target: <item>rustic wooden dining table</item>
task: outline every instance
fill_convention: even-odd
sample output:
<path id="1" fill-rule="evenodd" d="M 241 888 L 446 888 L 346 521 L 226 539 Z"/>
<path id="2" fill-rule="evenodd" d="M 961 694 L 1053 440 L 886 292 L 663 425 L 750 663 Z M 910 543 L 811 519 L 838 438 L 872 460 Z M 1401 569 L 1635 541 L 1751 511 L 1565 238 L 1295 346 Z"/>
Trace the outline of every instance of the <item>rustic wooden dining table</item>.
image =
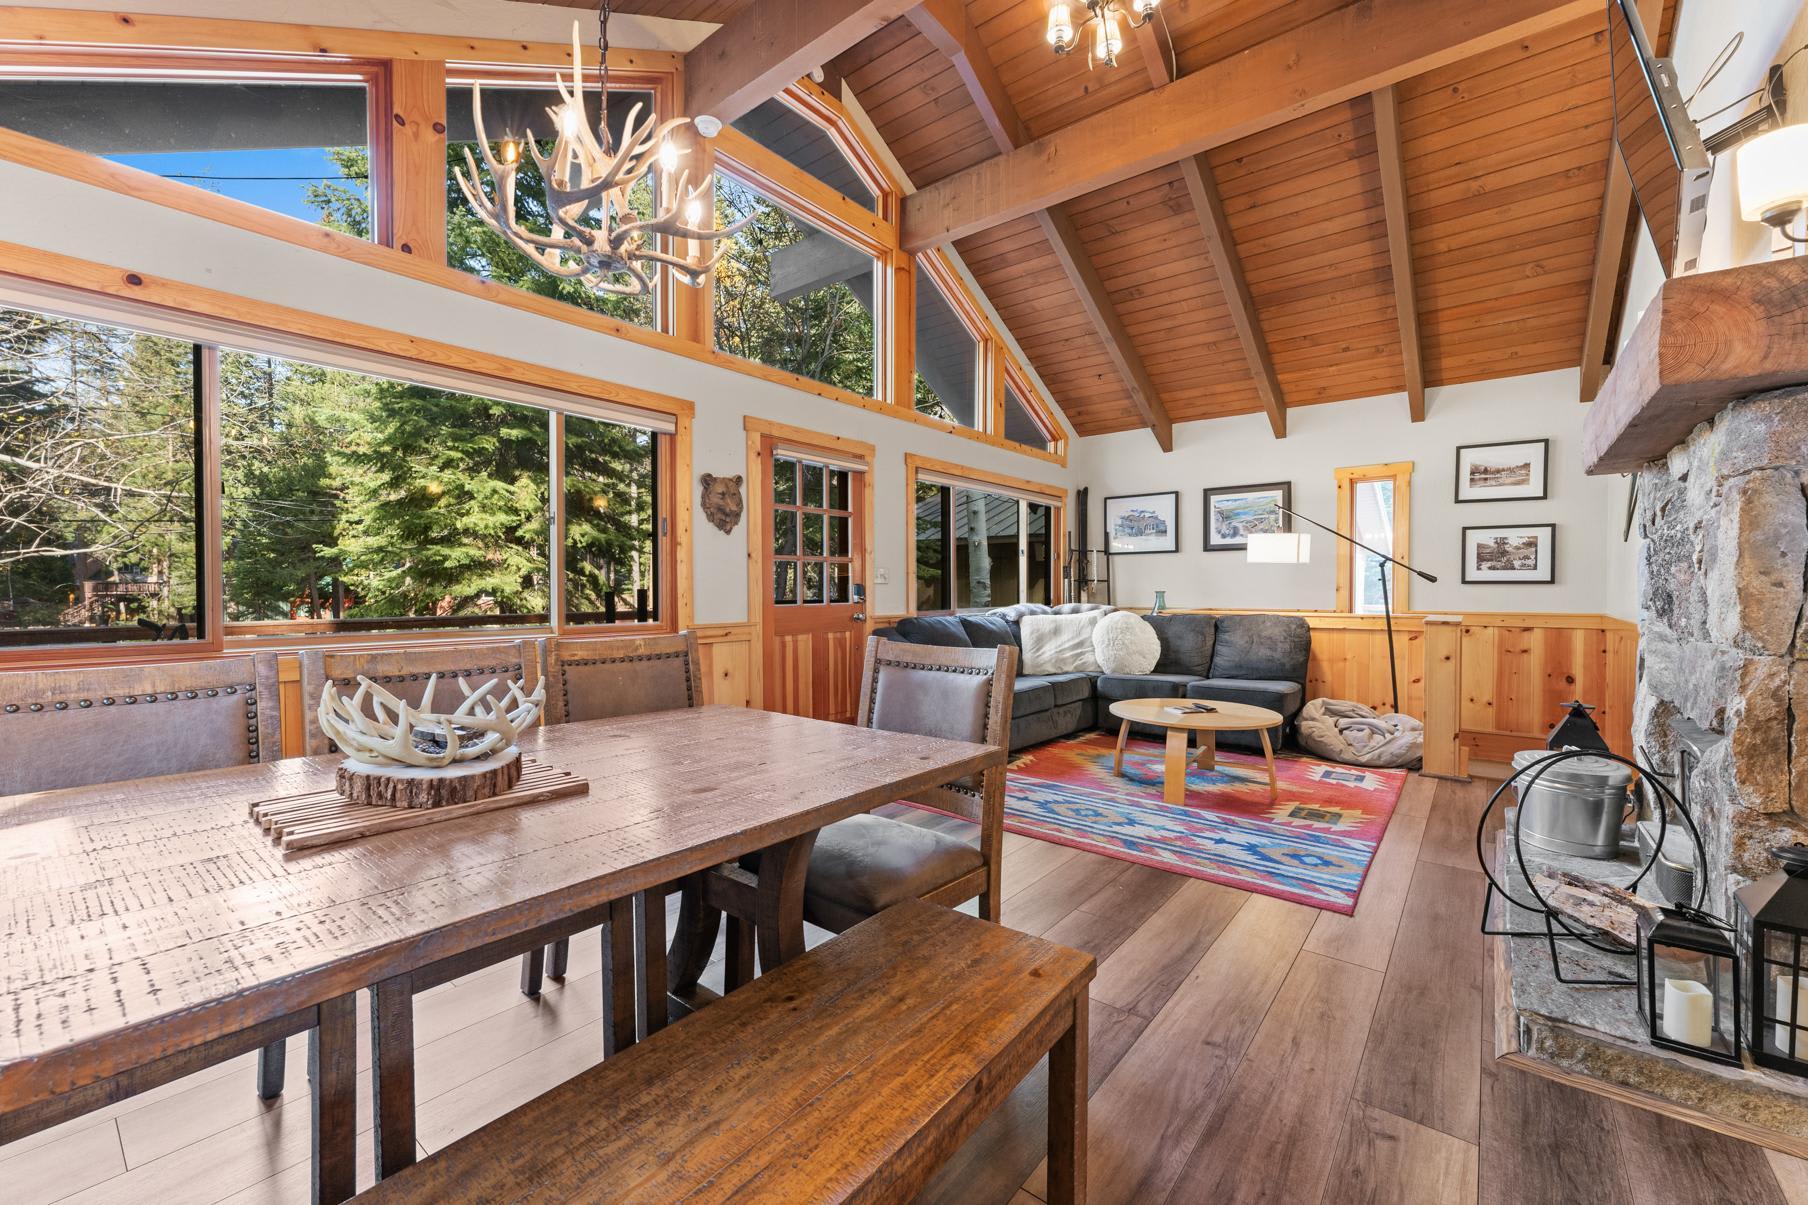
<path id="1" fill-rule="evenodd" d="M 715 938 L 700 889 L 689 888 L 669 959 L 663 938 L 665 883 L 701 884 L 709 868 L 744 860 L 757 867 L 761 955 L 768 966 L 803 951 L 802 885 L 816 831 L 824 825 L 1004 762 L 1003 749 L 717 705 L 537 729 L 522 741 L 524 754 L 587 779 L 587 793 L 284 854 L 247 815 L 251 803 L 330 785 L 337 757 L 301 758 L 223 770 L 0 798 L 0 1140 L 1 1144 L 297 1033 L 309 1033 L 314 1200 L 340 1202 L 356 1191 L 356 993 L 370 988 L 376 1174 L 392 1173 L 415 1160 L 412 1004 L 415 992 L 600 924 L 614 991 L 603 1007 L 604 1053 L 635 1041 L 637 1003 L 642 1033 L 664 1023 L 667 981 L 693 984 Z"/>

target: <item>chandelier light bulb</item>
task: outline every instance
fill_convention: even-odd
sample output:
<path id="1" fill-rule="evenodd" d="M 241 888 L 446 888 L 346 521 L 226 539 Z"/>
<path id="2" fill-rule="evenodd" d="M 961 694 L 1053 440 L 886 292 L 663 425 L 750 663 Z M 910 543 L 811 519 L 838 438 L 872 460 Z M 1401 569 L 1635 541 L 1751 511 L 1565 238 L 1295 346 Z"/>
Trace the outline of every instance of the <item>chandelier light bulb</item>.
<path id="1" fill-rule="evenodd" d="M 579 137 L 584 126 L 584 116 L 580 107 L 581 97 L 577 102 L 564 104 L 561 108 L 560 115 L 561 130 L 566 138 L 575 140 Z"/>
<path id="2" fill-rule="evenodd" d="M 518 163 L 520 155 L 520 145 L 514 137 L 505 137 L 499 148 L 501 160 L 505 165 L 513 166 Z"/>
<path id="3" fill-rule="evenodd" d="M 1071 9 L 1067 3 L 1058 2 L 1050 5 L 1048 17 L 1047 40 L 1058 54 L 1067 52 L 1073 44 L 1074 32 Z"/>
<path id="4" fill-rule="evenodd" d="M 1154 15 L 1160 0 L 1133 0 L 1133 10 L 1136 15 L 1138 25 L 1146 24 Z"/>
<path id="5" fill-rule="evenodd" d="M 702 219 L 703 213 L 702 203 L 699 199 L 693 198 L 687 202 L 684 208 L 683 220 L 686 226 L 694 229 L 698 227 Z"/>
<path id="6" fill-rule="evenodd" d="M 1096 62 L 1110 66 L 1116 66 L 1118 56 L 1123 48 L 1123 34 L 1116 9 L 1106 8 L 1096 19 L 1093 53 Z"/>
<path id="7" fill-rule="evenodd" d="M 668 138 L 662 142 L 659 152 L 659 166 L 665 174 L 670 175 L 676 171 L 682 152 L 673 139 Z"/>

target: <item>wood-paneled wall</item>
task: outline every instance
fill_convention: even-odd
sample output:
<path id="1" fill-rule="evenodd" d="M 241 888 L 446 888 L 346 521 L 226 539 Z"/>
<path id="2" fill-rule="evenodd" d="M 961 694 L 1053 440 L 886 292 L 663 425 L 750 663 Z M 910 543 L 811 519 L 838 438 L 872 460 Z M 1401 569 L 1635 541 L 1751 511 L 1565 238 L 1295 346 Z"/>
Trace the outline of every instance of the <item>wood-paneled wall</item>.
<path id="1" fill-rule="evenodd" d="M 692 628 L 698 640 L 700 667 L 706 703 L 753 707 L 761 703 L 759 629 L 757 624 L 746 623 Z M 281 743 L 283 757 L 301 756 L 305 750 L 303 719 L 305 702 L 302 698 L 298 657 L 291 652 L 278 655 L 278 675 Z"/>

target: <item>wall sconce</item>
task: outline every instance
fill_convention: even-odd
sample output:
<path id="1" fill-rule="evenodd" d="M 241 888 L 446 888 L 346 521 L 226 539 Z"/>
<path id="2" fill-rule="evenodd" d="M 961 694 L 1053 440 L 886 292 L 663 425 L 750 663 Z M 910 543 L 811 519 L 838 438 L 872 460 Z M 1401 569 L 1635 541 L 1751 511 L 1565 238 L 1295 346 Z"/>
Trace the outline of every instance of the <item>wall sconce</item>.
<path id="1" fill-rule="evenodd" d="M 1736 174 L 1741 213 L 1745 221 L 1767 224 L 1793 243 L 1808 244 L 1808 237 L 1795 236 L 1789 229 L 1808 202 L 1808 124 L 1795 124 L 1771 130 L 1740 145 L 1736 152 Z"/>

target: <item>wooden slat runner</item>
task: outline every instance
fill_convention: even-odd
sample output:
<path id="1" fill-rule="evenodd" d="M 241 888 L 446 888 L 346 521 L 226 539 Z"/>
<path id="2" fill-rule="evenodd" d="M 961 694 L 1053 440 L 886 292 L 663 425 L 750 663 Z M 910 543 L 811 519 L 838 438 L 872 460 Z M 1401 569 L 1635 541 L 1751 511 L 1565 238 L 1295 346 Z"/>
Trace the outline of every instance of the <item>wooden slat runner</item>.
<path id="1" fill-rule="evenodd" d="M 505 808 L 581 794 L 589 789 L 588 781 L 562 769 L 524 757 L 521 778 L 513 789 L 486 799 L 428 809 L 393 808 L 352 803 L 332 788 L 251 802 L 248 815 L 286 851 L 315 848 L 386 832 L 397 831 Z"/>

